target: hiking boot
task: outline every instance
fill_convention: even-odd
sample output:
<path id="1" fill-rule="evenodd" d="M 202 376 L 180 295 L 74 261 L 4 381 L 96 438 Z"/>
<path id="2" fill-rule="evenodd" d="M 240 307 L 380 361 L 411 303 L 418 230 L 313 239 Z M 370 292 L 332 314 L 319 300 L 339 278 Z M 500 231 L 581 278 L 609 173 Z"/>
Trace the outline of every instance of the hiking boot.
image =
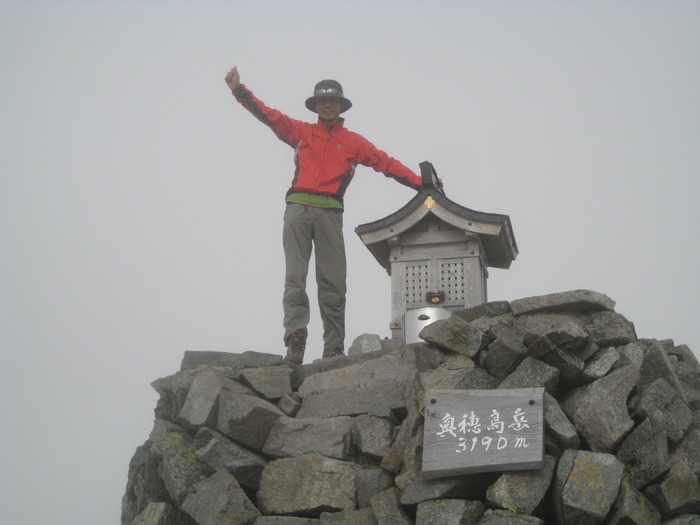
<path id="1" fill-rule="evenodd" d="M 324 349 L 322 358 L 330 358 L 339 356 L 343 356 L 345 355 L 342 349 L 340 348 L 337 348 L 333 349 Z"/>
<path id="2" fill-rule="evenodd" d="M 284 361 L 296 365 L 301 365 L 303 361 L 306 339 L 306 335 L 299 333 L 294 333 L 288 338 L 287 351 Z"/>

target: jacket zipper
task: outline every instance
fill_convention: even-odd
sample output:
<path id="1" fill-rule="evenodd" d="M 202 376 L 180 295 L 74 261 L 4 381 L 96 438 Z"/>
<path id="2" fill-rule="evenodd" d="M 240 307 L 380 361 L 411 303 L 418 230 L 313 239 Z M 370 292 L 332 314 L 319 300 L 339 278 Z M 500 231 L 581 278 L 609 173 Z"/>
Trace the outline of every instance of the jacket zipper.
<path id="1" fill-rule="evenodd" d="M 324 125 L 326 133 L 325 141 L 320 164 L 314 180 L 314 187 L 321 193 L 324 189 L 320 186 L 321 174 L 324 169 L 327 155 L 328 147 L 330 141 L 331 133 L 331 129 L 329 129 Z"/>

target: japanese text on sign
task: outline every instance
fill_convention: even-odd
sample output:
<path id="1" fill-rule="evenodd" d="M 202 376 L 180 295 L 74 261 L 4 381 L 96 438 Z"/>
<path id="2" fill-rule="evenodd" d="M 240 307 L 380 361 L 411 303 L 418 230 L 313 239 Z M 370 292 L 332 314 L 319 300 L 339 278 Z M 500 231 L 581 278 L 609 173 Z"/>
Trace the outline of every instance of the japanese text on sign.
<path id="1" fill-rule="evenodd" d="M 442 438 L 450 436 L 457 439 L 456 453 L 472 452 L 478 448 L 486 452 L 493 448 L 495 450 L 502 450 L 508 447 L 515 448 L 526 448 L 530 446 L 527 437 L 511 435 L 530 428 L 527 418 L 527 413 L 521 408 L 516 408 L 507 420 L 503 420 L 501 412 L 494 407 L 482 423 L 482 418 L 473 411 L 464 412 L 459 420 L 449 413 L 445 414 L 439 424 L 440 430 L 435 434 Z M 511 430 L 508 435 L 504 435 L 507 429 Z"/>

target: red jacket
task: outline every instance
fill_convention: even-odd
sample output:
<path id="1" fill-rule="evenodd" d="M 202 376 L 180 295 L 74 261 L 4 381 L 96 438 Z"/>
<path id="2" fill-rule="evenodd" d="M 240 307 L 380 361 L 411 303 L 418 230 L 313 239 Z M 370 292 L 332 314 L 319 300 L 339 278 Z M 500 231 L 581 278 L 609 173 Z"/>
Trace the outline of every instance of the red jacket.
<path id="1" fill-rule="evenodd" d="M 288 193 L 305 192 L 330 196 L 342 202 L 344 194 L 354 175 L 355 169 L 358 164 L 370 167 L 379 172 L 417 190 L 421 187 L 422 179 L 408 168 L 376 147 L 362 136 L 346 129 L 342 118 L 329 129 L 321 120 L 313 124 L 293 119 L 277 110 L 268 107 L 257 98 L 242 84 L 234 93 L 235 98 L 258 119 L 271 128 L 278 138 L 295 149 L 295 171 L 291 188 Z"/>

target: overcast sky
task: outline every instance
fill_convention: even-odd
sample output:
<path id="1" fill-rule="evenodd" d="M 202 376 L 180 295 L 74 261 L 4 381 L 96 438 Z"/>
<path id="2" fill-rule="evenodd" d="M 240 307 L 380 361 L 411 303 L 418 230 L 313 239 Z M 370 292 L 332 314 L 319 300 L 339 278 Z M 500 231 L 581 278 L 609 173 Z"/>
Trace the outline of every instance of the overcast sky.
<path id="1" fill-rule="evenodd" d="M 616 310 L 634 323 L 639 337 L 672 340 L 698 350 L 700 149 L 700 3 L 696 1 L 272 1 L 0 1 L 0 419 L 0 523 L 9 524 L 93 525 L 118 523 L 129 459 L 151 430 L 156 399 L 149 382 L 177 371 L 185 350 L 283 352 L 281 319 L 282 263 L 281 230 L 284 196 L 293 174 L 292 151 L 234 101 L 223 81 L 227 70 L 237 64 L 243 81 L 266 103 L 300 119 L 315 119 L 303 104 L 320 78 L 337 78 L 355 106 L 346 114 L 348 126 L 415 170 L 424 159 L 433 163 L 451 200 L 474 210 L 510 215 L 520 253 L 509 270 L 490 270 L 489 300 L 506 300 L 582 288 L 603 292 L 617 303 Z M 349 266 L 347 345 L 364 332 L 390 336 L 390 280 L 353 231 L 356 226 L 391 214 L 412 198 L 412 191 L 367 168 L 359 168 L 346 197 L 345 227 Z M 315 304 L 306 361 L 320 357 L 321 337 Z"/>

